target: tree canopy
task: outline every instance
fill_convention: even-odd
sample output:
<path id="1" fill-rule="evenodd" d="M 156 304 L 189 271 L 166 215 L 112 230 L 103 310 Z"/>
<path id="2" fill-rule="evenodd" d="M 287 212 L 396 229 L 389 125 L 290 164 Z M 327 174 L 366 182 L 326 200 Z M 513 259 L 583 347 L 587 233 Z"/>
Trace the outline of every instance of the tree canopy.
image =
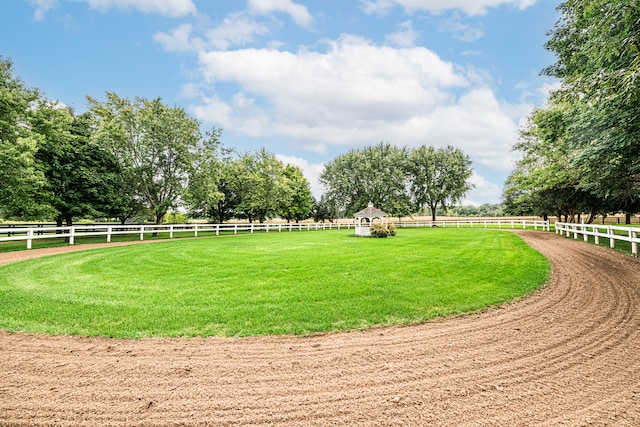
<path id="1" fill-rule="evenodd" d="M 560 18 L 551 32 L 546 47 L 556 55 L 558 61 L 542 72 L 561 80 L 561 88 L 553 94 L 547 108 L 533 112 L 528 125 L 523 129 L 521 141 L 513 147 L 524 152 L 524 158 L 506 183 L 504 199 L 514 212 L 526 203 L 537 206 L 550 213 L 562 213 L 571 217 L 578 212 L 632 212 L 640 210 L 640 111 L 640 0 L 568 0 L 559 5 Z"/>
<path id="2" fill-rule="evenodd" d="M 346 216 L 350 216 L 367 206 L 369 202 L 391 215 L 400 217 L 429 208 L 435 220 L 437 206 L 445 208 L 459 202 L 472 186 L 469 182 L 472 172 L 470 159 L 461 150 L 451 147 L 436 149 L 432 147 L 421 146 L 412 150 L 393 146 L 388 143 L 382 142 L 376 145 L 368 146 L 361 150 L 351 150 L 327 164 L 321 176 L 321 180 L 327 188 L 327 198 Z"/>

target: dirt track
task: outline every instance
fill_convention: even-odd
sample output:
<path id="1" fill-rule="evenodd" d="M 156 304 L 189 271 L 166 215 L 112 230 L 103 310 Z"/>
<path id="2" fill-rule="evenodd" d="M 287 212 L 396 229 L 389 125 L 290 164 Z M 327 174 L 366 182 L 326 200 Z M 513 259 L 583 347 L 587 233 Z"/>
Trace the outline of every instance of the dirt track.
<path id="1" fill-rule="evenodd" d="M 419 325 L 307 337 L 112 340 L 0 333 L 0 425 L 275 425 L 431 425 L 438 426 L 593 425 L 640 426 L 640 260 L 549 233 L 518 232 L 523 238 L 552 261 L 553 272 L 549 284 L 528 299 L 486 313 L 442 320 Z"/>

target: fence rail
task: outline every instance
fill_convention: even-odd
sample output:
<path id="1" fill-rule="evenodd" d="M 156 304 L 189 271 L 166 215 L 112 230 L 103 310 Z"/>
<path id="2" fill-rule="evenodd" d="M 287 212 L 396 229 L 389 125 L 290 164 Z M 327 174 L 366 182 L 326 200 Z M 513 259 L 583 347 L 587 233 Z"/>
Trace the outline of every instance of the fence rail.
<path id="1" fill-rule="evenodd" d="M 631 246 L 631 251 L 633 255 L 638 256 L 638 245 L 640 242 L 638 235 L 640 232 L 640 228 L 634 227 L 626 227 L 618 226 L 577 223 L 567 223 L 555 222 L 555 230 L 556 234 L 566 235 L 566 237 L 572 237 L 577 240 L 581 235 L 584 241 L 588 241 L 589 237 L 592 236 L 595 244 L 600 244 L 600 238 L 609 239 L 609 244 L 610 248 L 615 248 L 616 241 L 623 241 L 630 242 Z"/>
<path id="2" fill-rule="evenodd" d="M 255 223 L 251 224 L 241 223 L 234 224 L 176 224 L 154 225 L 130 225 L 98 224 L 58 227 L 53 226 L 45 227 L 41 226 L 31 227 L 12 227 L 0 228 L 0 236 L 0 242 L 25 241 L 27 249 L 31 249 L 34 240 L 60 238 L 67 239 L 69 244 L 74 245 L 77 237 L 104 236 L 107 243 L 111 242 L 113 236 L 122 235 L 138 235 L 140 240 L 144 240 L 146 234 L 168 234 L 168 238 L 173 238 L 175 233 L 182 232 L 193 233 L 194 238 L 203 233 L 219 235 L 222 233 L 231 234 L 265 232 L 328 230 L 355 229 L 355 223 Z M 438 227 L 503 228 L 532 228 L 550 231 L 549 221 L 524 220 L 446 220 L 444 221 L 414 221 L 388 222 L 399 228 L 420 227 Z"/>

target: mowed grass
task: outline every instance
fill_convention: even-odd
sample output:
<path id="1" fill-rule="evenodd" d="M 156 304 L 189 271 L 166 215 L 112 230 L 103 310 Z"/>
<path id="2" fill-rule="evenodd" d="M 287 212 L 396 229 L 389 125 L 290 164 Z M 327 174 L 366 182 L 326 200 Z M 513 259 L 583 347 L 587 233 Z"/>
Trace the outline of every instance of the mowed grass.
<path id="1" fill-rule="evenodd" d="M 135 338 L 149 336 L 246 336 L 276 334 L 307 334 L 372 327 L 376 325 L 407 324 L 425 321 L 434 317 L 475 311 L 529 294 L 548 279 L 549 262 L 514 234 L 502 231 L 442 229 L 400 229 L 397 237 L 382 239 L 349 237 L 349 231 L 289 232 L 193 239 L 83 251 L 19 262 L 0 267 L 0 329 L 41 333 Z"/>

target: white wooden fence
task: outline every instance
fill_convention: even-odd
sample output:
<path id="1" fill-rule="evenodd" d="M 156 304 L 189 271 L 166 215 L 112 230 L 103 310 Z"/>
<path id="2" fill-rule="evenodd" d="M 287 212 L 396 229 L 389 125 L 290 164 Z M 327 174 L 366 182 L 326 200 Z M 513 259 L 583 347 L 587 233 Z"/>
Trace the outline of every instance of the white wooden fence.
<path id="1" fill-rule="evenodd" d="M 20 227 L 0 228 L 0 242 L 25 241 L 27 249 L 31 249 L 34 240 L 53 238 L 63 238 L 68 239 L 69 244 L 73 245 L 77 237 L 94 236 L 105 236 L 107 242 L 111 242 L 113 236 L 122 235 L 138 235 L 140 240 L 144 240 L 145 235 L 154 234 L 168 234 L 169 238 L 173 238 L 175 233 L 190 232 L 195 237 L 203 233 L 219 235 L 223 233 L 230 234 L 264 232 L 270 232 L 350 229 L 355 227 L 354 223 L 261 223 L 244 224 L 176 224 L 154 225 L 115 225 L 111 224 L 62 227 Z M 509 228 L 530 228 L 550 231 L 549 221 L 525 220 L 447 220 L 445 221 L 414 221 L 388 222 L 399 228 L 418 227 L 432 227 Z"/>
<path id="2" fill-rule="evenodd" d="M 640 242 L 638 235 L 640 232 L 640 228 L 617 226 L 576 223 L 567 223 L 555 222 L 555 228 L 556 234 L 561 234 L 578 239 L 581 235 L 584 241 L 589 241 L 589 236 L 593 236 L 595 245 L 600 243 L 600 238 L 604 238 L 609 239 L 609 244 L 610 248 L 615 248 L 616 240 L 630 242 L 632 254 L 638 257 L 638 245 Z"/>

